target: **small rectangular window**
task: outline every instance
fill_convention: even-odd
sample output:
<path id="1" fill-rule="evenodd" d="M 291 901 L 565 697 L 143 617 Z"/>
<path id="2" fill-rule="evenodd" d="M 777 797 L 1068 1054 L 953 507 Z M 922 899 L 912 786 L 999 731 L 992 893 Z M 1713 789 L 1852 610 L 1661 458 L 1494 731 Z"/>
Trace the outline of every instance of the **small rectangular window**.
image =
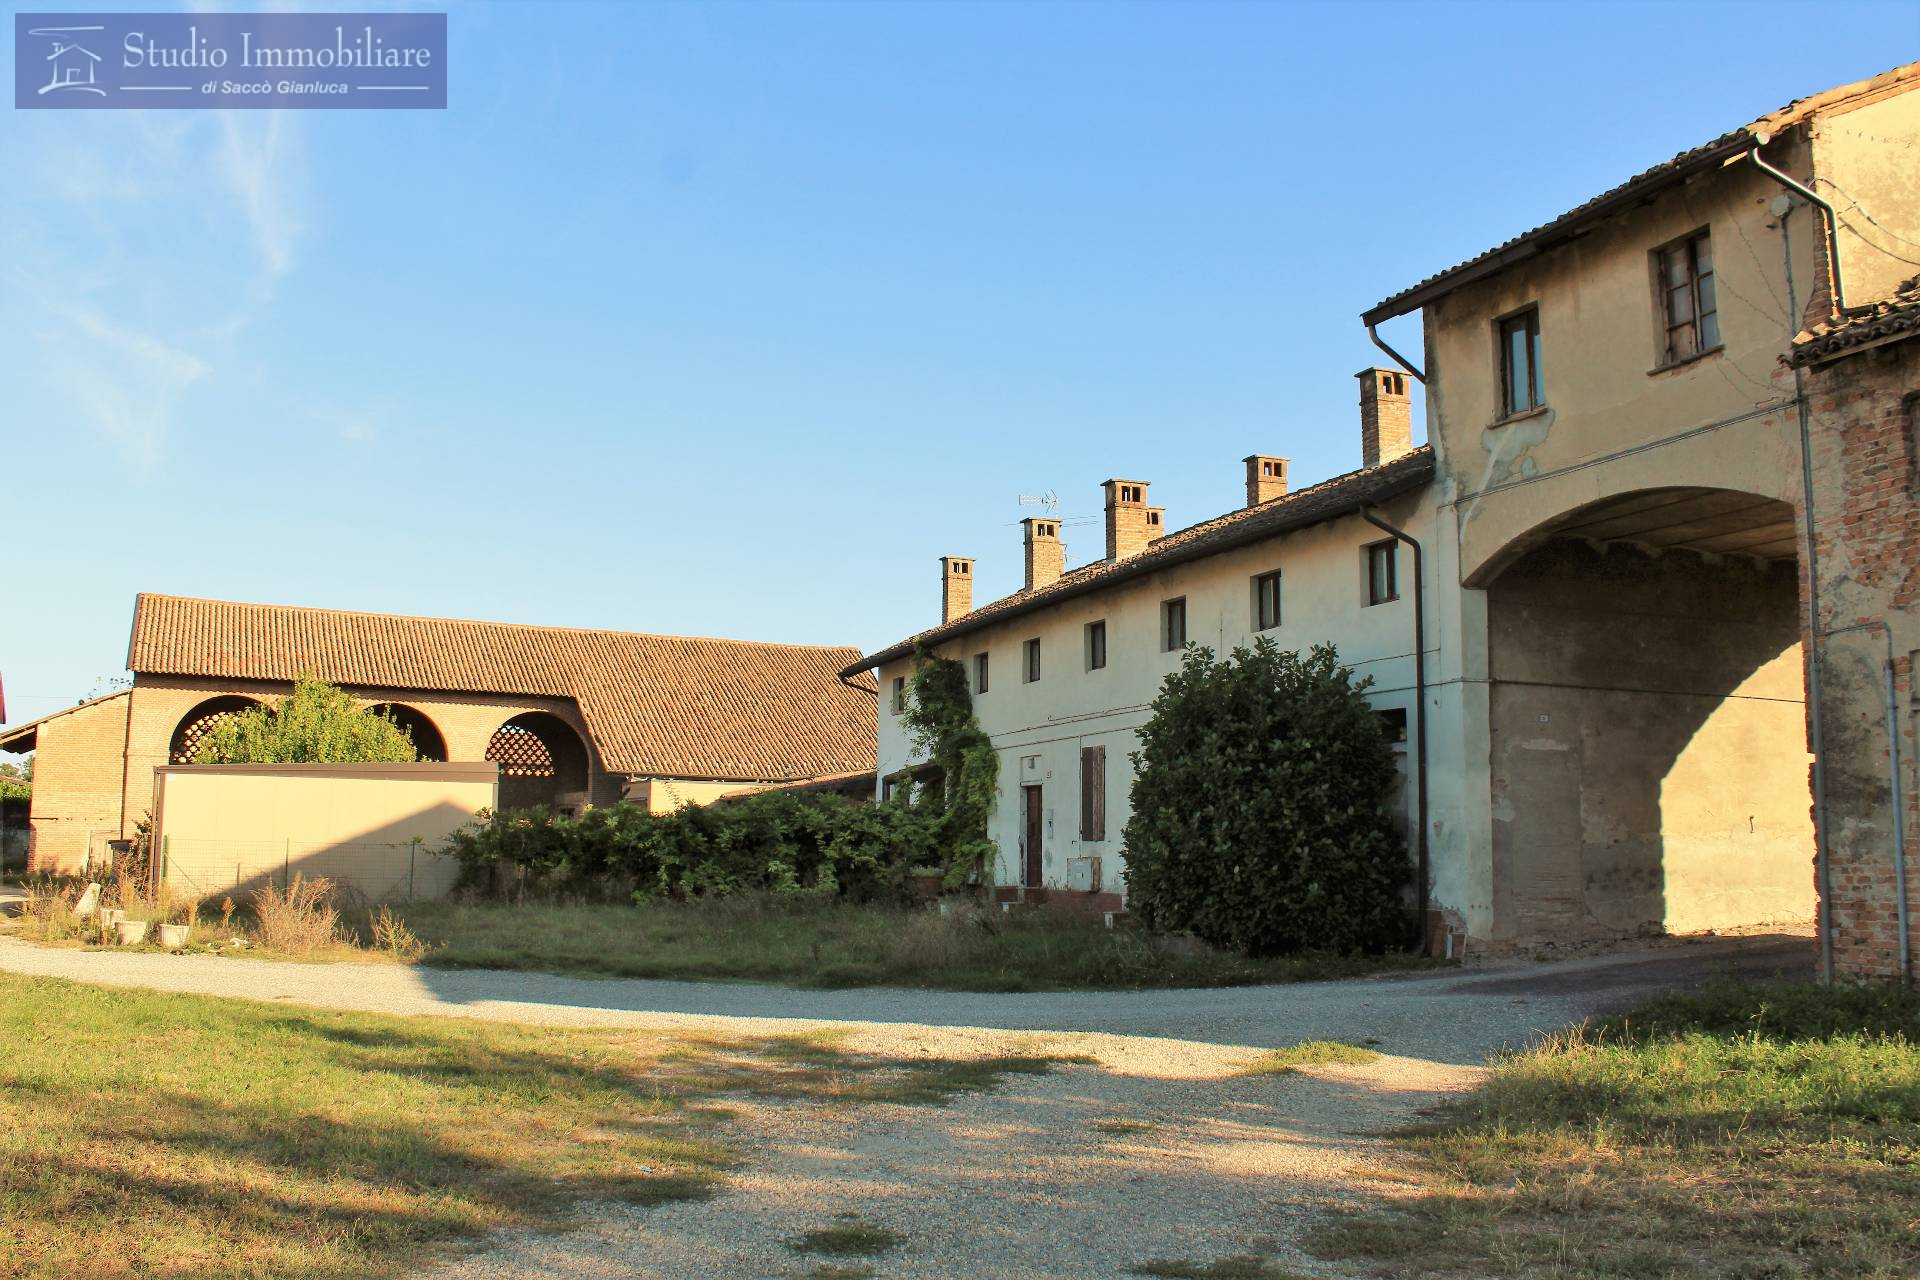
<path id="1" fill-rule="evenodd" d="M 903 714 L 906 709 L 906 681 L 904 677 L 894 677 L 892 684 L 892 709 L 895 715 Z"/>
<path id="2" fill-rule="evenodd" d="M 1024 647 L 1024 681 L 1028 683 L 1037 682 L 1041 677 L 1041 642 L 1037 637 L 1026 641 Z"/>
<path id="3" fill-rule="evenodd" d="M 1175 651 L 1184 648 L 1187 642 L 1186 602 L 1183 597 L 1162 602 L 1162 651 Z"/>
<path id="4" fill-rule="evenodd" d="M 1657 253 L 1658 286 L 1664 329 L 1663 363 L 1675 363 L 1721 346 L 1710 236 L 1705 231 Z"/>
<path id="5" fill-rule="evenodd" d="M 1405 744 L 1408 740 L 1408 714 L 1404 708 L 1380 710 L 1376 712 L 1386 740 L 1392 744 Z"/>
<path id="6" fill-rule="evenodd" d="M 1105 746 L 1089 746 L 1081 749 L 1081 839 L 1087 841 L 1105 840 Z"/>
<path id="7" fill-rule="evenodd" d="M 890 801 L 895 797 L 896 783 L 893 777 L 889 776 L 882 779 L 881 790 L 881 798 L 884 803 Z"/>
<path id="8" fill-rule="evenodd" d="M 974 691 L 976 695 L 983 694 L 989 690 L 989 656 L 987 652 L 982 652 L 975 655 L 974 664 Z"/>
<path id="9" fill-rule="evenodd" d="M 1500 322 L 1501 366 L 1504 399 L 1503 416 L 1513 416 L 1531 411 L 1545 404 L 1541 371 L 1541 341 L 1538 310 L 1534 308 Z"/>
<path id="10" fill-rule="evenodd" d="M 1085 631 L 1085 652 L 1087 670 L 1103 669 L 1107 664 L 1106 625 L 1104 619 L 1086 624 Z"/>
<path id="11" fill-rule="evenodd" d="M 1392 539 L 1368 545 L 1365 549 L 1367 578 L 1367 604 L 1372 606 L 1397 600 L 1397 543 Z"/>
<path id="12" fill-rule="evenodd" d="M 1254 621 L 1256 630 L 1267 630 L 1281 625 L 1281 573 L 1277 570 L 1254 577 Z"/>

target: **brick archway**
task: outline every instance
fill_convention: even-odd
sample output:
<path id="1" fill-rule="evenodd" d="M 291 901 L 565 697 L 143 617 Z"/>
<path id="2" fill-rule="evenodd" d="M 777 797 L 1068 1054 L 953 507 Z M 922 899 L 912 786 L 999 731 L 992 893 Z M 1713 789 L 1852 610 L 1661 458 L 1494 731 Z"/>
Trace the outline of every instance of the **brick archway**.
<path id="1" fill-rule="evenodd" d="M 404 703 L 386 702 L 369 706 L 368 711 L 388 717 L 407 735 L 424 761 L 445 762 L 449 759 L 445 738 L 439 728 L 427 714 L 417 708 Z"/>
<path id="2" fill-rule="evenodd" d="M 578 733 L 562 719 L 548 712 L 536 711 L 515 716 L 495 730 L 484 756 L 500 765 L 500 808 L 504 810 L 539 805 L 568 808 L 584 802 L 588 787 L 588 764 L 586 748 Z"/>
<path id="3" fill-rule="evenodd" d="M 239 713 L 263 705 L 260 700 L 242 695 L 221 695 L 204 700 L 187 712 L 177 724 L 169 740 L 168 763 L 177 765 L 193 763 L 200 743 L 222 723 L 231 719 Z"/>

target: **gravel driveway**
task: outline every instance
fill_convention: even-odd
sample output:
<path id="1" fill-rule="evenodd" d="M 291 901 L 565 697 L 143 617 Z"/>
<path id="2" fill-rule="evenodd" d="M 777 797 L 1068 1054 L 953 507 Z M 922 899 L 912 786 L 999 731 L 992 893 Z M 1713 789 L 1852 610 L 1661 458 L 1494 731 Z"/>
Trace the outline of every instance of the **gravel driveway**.
<path id="1" fill-rule="evenodd" d="M 925 1277 L 1119 1277 L 1151 1259 L 1199 1262 L 1259 1252 L 1310 1275 L 1348 1274 L 1302 1255 L 1294 1242 L 1319 1211 L 1392 1189 L 1382 1179 L 1379 1134 L 1476 1081 L 1489 1054 L 1661 990 L 1695 984 L 1717 973 L 1804 975 L 1812 969 L 1807 938 L 1758 937 L 1673 945 L 1638 953 L 1286 986 L 1147 992 L 985 994 L 865 989 L 825 993 L 746 985 L 571 979 L 544 975 L 62 950 L 0 938 L 0 969 L 93 982 L 400 1014 L 752 1034 L 830 1027 L 850 1029 L 850 1050 L 950 1057 L 1049 1051 L 1098 1059 L 935 1107 L 741 1106 L 733 1137 L 753 1159 L 716 1199 L 644 1209 L 595 1205 L 586 1230 L 562 1236 L 506 1236 L 431 1273 L 439 1280 L 545 1277 L 746 1277 L 806 1275 L 817 1261 L 791 1251 L 785 1242 L 850 1212 L 904 1236 L 898 1249 L 868 1261 L 877 1275 Z M 1298 1075 L 1243 1077 L 1234 1074 L 1263 1050 L 1321 1038 L 1373 1042 L 1383 1057 L 1362 1067 L 1315 1067 Z"/>

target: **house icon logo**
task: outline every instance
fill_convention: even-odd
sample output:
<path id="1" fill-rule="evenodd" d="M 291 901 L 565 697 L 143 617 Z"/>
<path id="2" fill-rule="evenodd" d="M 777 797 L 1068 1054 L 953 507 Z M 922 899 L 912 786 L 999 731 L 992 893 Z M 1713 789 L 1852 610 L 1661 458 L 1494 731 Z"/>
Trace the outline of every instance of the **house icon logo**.
<path id="1" fill-rule="evenodd" d="M 96 85 L 96 74 L 101 62 L 101 57 L 81 45 L 75 37 L 79 33 L 104 31 L 104 26 L 30 27 L 28 34 L 49 38 L 53 49 L 46 59 L 50 66 L 50 81 L 38 89 L 38 95 L 60 92 L 91 93 L 105 98 L 106 91 Z"/>

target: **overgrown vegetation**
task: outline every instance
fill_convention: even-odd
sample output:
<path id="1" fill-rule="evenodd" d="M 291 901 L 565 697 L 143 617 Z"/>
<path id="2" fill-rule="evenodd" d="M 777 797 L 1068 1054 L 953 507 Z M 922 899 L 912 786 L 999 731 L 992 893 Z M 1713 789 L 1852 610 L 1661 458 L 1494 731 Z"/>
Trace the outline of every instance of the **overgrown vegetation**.
<path id="1" fill-rule="evenodd" d="M 1391 750 L 1364 692 L 1371 681 L 1354 679 L 1331 646 L 1317 645 L 1304 657 L 1261 638 L 1220 661 L 1206 647 L 1189 647 L 1181 668 L 1166 679 L 1140 737 L 1125 846 L 1129 908 L 1151 929 L 1189 932 L 1216 946 L 1261 956 L 1300 950 L 1376 951 L 1405 942 L 1410 924 L 1402 895 L 1409 882 L 1409 858 L 1390 821 L 1386 802 L 1395 774 Z"/>
<path id="2" fill-rule="evenodd" d="M 861 805 L 841 796 L 771 791 L 711 806 L 688 806 L 660 815 L 630 803 L 568 815 L 537 807 L 485 817 L 453 833 L 446 850 L 462 862 L 464 885 L 481 890 L 498 882 L 497 867 L 511 868 L 517 890 L 615 901 L 681 900 L 758 893 L 781 899 L 845 899 L 864 903 L 903 895 L 908 872 L 932 854 L 931 821 L 903 802 Z"/>
<path id="3" fill-rule="evenodd" d="M 1720 985 L 1701 994 L 1665 997 L 1627 1016 L 1578 1030 L 1501 1065 L 1484 1088 L 1439 1126 L 1408 1136 L 1413 1190 L 1388 1210 L 1344 1218 L 1319 1235 L 1314 1248 L 1327 1256 L 1420 1266 L 1421 1274 L 1571 1280 L 1575 1277 L 1909 1277 L 1920 1273 L 1914 1206 L 1920 1203 L 1920 997 L 1893 987 Z"/>
<path id="4" fill-rule="evenodd" d="M 805 1232 L 789 1241 L 789 1247 L 797 1252 L 837 1255 L 874 1255 L 894 1249 L 904 1242 L 905 1237 L 889 1229 L 864 1220 L 853 1214 L 843 1214 L 835 1224 Z"/>
<path id="5" fill-rule="evenodd" d="M 451 1019 L 411 1019 L 325 1012 L 203 997 L 161 995 L 0 974 L 0 1206 L 0 1275 L 26 1277 L 123 1276 L 375 1277 L 411 1274 L 432 1244 L 503 1228 L 564 1229 L 584 1201 L 614 1199 L 645 1205 L 709 1194 L 738 1159 L 717 1134 L 718 1100 L 731 1093 L 855 1106 L 870 1101 L 925 1103 L 998 1082 L 1001 1062 L 902 1061 L 845 1053 L 817 1038 L 725 1039 L 533 1028 Z M 1020 1059 L 1007 1069 L 1046 1070 L 1045 1060 Z"/>
<path id="6" fill-rule="evenodd" d="M 195 752 L 196 764 L 413 762 L 420 758 L 410 737 L 391 717 L 360 706 L 350 694 L 323 681 L 309 677 L 298 680 L 292 693 L 271 705 L 248 708 L 220 721 L 201 741 Z"/>
<path id="7" fill-rule="evenodd" d="M 1338 1041 L 1317 1040 L 1302 1042 L 1288 1048 L 1272 1050 L 1239 1071 L 1241 1076 L 1254 1076 L 1296 1074 L 1302 1067 L 1318 1065 L 1362 1065 L 1374 1061 L 1380 1056 L 1376 1050 Z"/>
<path id="8" fill-rule="evenodd" d="M 549 903 L 419 903 L 396 910 L 425 948 L 425 964 L 535 970 L 597 976 L 763 981 L 821 988 L 880 985 L 987 991 L 1062 990 L 1236 985 L 1324 979 L 1427 963 L 1398 955 L 1373 959 L 1312 955 L 1252 959 L 1228 953 L 1168 949 L 1137 929 L 1106 929 L 1100 920 L 1042 911 L 1012 913 L 964 908 L 945 913 L 872 904 L 743 895 L 695 902 L 653 901 L 631 906 Z"/>
<path id="9" fill-rule="evenodd" d="M 988 836 L 988 824 L 998 800 L 998 758 L 974 713 L 964 664 L 921 651 L 917 654 L 903 718 L 919 750 L 938 771 L 917 803 L 930 817 L 928 835 L 933 862 L 944 870 L 943 885 L 950 890 L 972 884 L 984 893 L 991 888 L 996 847 Z"/>

